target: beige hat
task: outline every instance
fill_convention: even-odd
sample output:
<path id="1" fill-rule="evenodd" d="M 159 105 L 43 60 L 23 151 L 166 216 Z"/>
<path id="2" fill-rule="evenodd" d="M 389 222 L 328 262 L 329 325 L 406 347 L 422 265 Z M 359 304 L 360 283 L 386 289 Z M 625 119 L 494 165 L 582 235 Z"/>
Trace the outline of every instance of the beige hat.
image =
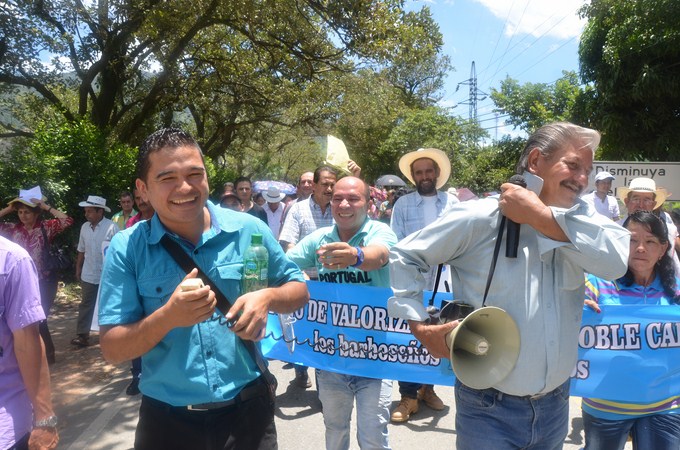
<path id="1" fill-rule="evenodd" d="M 18 197 L 8 202 L 8 206 L 13 206 L 14 203 L 21 203 L 33 208 L 37 207 L 38 205 L 25 198 Z M 43 202 L 47 200 L 45 196 L 42 196 L 41 199 Z"/>
<path id="2" fill-rule="evenodd" d="M 411 174 L 411 166 L 414 161 L 423 158 L 428 158 L 436 162 L 440 169 L 440 174 L 437 180 L 436 188 L 439 189 L 447 183 L 451 172 L 451 165 L 448 156 L 441 150 L 434 148 L 422 148 L 406 154 L 401 157 L 399 161 L 399 167 L 403 175 L 415 186 L 415 183 Z"/>
<path id="3" fill-rule="evenodd" d="M 89 195 L 86 201 L 80 202 L 79 205 L 81 207 L 89 207 L 102 208 L 107 212 L 111 212 L 110 208 L 106 207 L 106 199 L 99 196 Z"/>
<path id="4" fill-rule="evenodd" d="M 619 198 L 624 202 L 630 192 L 634 192 L 655 193 L 655 209 L 659 208 L 666 200 L 670 194 L 663 188 L 657 188 L 654 180 L 650 178 L 636 178 L 630 181 L 629 187 L 622 187 L 618 189 Z"/>
<path id="5" fill-rule="evenodd" d="M 26 205 L 34 209 L 38 205 L 30 200 L 35 199 L 41 199 L 43 202 L 46 201 L 46 197 L 42 194 L 41 189 L 38 185 L 34 187 L 26 190 L 19 190 L 19 197 L 15 198 L 8 202 L 8 206 L 13 206 L 14 203 L 21 203 Z"/>

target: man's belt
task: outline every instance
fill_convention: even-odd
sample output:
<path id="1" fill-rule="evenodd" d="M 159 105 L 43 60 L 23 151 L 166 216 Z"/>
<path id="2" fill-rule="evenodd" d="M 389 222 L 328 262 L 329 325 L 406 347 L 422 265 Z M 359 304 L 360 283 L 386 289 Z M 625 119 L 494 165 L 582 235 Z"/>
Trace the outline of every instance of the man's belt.
<path id="1" fill-rule="evenodd" d="M 569 379 L 565 384 L 561 385 L 551 391 L 547 392 L 530 395 L 520 396 L 505 393 L 494 388 L 488 388 L 480 390 L 465 386 L 465 388 L 474 391 L 488 394 L 500 400 L 504 397 L 508 397 L 522 400 L 531 401 L 535 401 L 544 398 L 544 397 L 561 393 L 566 383 L 569 383 Z"/>
<path id="2" fill-rule="evenodd" d="M 268 396 L 269 391 L 267 385 L 259 378 L 246 386 L 233 398 L 227 401 L 206 403 L 183 406 L 173 406 L 166 403 L 144 395 L 145 400 L 155 406 L 176 411 L 204 412 L 209 411 L 215 411 L 234 406 L 262 396 Z"/>

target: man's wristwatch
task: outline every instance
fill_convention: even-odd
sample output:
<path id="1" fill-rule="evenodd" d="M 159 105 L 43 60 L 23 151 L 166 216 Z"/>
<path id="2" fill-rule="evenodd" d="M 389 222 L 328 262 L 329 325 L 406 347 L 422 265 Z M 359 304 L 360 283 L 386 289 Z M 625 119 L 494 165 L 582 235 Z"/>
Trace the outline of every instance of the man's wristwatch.
<path id="1" fill-rule="evenodd" d="M 58 423 L 57 417 L 55 414 L 44 419 L 36 421 L 35 420 L 33 424 L 35 428 L 56 428 L 56 427 Z"/>
<path id="2" fill-rule="evenodd" d="M 354 248 L 357 250 L 357 254 L 356 256 L 357 260 L 355 264 L 352 264 L 352 267 L 357 267 L 364 263 L 364 254 L 363 250 L 359 247 L 358 246 Z"/>

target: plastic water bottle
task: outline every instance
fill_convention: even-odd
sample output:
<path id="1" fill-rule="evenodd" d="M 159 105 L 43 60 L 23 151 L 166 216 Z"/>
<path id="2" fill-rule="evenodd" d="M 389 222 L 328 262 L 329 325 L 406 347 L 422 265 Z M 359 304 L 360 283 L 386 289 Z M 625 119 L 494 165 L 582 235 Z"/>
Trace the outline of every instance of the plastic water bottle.
<path id="1" fill-rule="evenodd" d="M 268 282 L 268 251 L 262 244 L 262 234 L 251 234 L 251 244 L 246 250 L 244 257 L 244 271 L 242 281 L 242 292 L 245 293 L 267 288 Z"/>
<path id="2" fill-rule="evenodd" d="M 262 244 L 262 234 L 251 234 L 251 244 L 246 251 L 244 255 L 244 268 L 242 292 L 245 293 L 256 291 L 268 287 L 268 251 Z M 292 314 L 287 314 L 279 313 L 278 315 L 282 332 L 282 336 L 290 352 L 294 352 L 295 336 L 293 325 L 295 319 Z"/>

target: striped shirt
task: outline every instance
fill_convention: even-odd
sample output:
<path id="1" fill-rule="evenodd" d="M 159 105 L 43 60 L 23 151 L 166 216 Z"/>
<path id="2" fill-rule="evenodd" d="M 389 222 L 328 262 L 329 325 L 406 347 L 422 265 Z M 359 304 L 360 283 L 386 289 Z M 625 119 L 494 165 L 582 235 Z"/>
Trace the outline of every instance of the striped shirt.
<path id="1" fill-rule="evenodd" d="M 292 205 L 290 211 L 287 215 L 279 236 L 279 240 L 292 244 L 296 244 L 303 238 L 320 228 L 330 226 L 334 224 L 331 212 L 330 204 L 326 206 L 325 213 L 311 195 L 308 199 L 296 203 Z"/>
<path id="2" fill-rule="evenodd" d="M 311 195 L 308 199 L 297 202 L 291 206 L 290 211 L 287 215 L 278 238 L 280 242 L 286 242 L 292 244 L 296 244 L 305 237 L 320 228 L 331 226 L 334 224 L 330 204 L 326 206 L 325 213 Z M 318 274 L 316 268 L 309 268 L 304 272 L 312 279 L 318 279 Z"/>

